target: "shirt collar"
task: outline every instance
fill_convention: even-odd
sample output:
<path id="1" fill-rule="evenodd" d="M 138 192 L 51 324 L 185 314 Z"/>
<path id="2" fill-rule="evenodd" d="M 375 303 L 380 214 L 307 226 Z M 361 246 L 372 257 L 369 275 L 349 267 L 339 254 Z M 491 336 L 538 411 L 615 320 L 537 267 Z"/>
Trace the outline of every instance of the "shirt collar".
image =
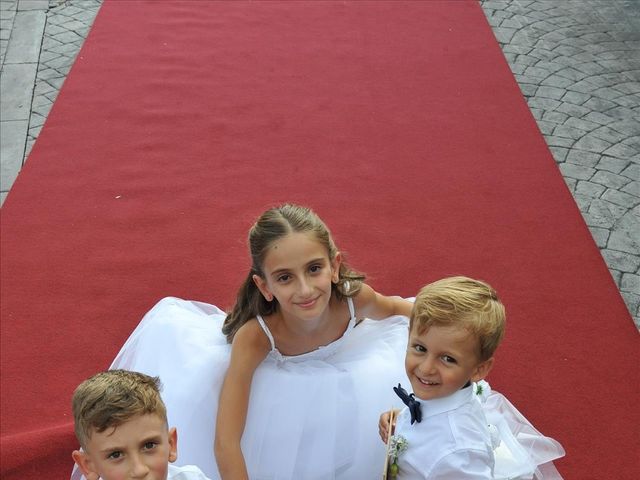
<path id="1" fill-rule="evenodd" d="M 459 407 L 473 399 L 474 391 L 473 382 L 471 385 L 458 391 L 453 394 L 446 397 L 430 400 L 419 400 L 421 404 L 422 414 L 423 419 L 429 417 L 453 410 Z"/>

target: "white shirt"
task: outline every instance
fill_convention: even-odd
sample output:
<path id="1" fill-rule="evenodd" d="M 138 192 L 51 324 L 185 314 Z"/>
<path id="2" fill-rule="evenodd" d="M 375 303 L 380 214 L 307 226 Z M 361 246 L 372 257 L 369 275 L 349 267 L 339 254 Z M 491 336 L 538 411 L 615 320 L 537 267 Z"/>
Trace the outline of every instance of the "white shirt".
<path id="1" fill-rule="evenodd" d="M 421 399 L 422 422 L 411 425 L 408 408 L 403 409 L 398 418 L 394 434 L 403 436 L 407 441 L 407 450 L 401 454 L 398 460 L 399 473 L 397 480 L 437 479 L 446 480 L 491 479 L 493 474 L 494 460 L 491 440 L 486 419 L 480 404 L 474 397 L 473 387 L 467 387 L 448 397 L 426 401 Z"/>
<path id="2" fill-rule="evenodd" d="M 167 480 L 209 480 L 199 468 L 195 466 L 191 465 L 180 467 L 169 464 L 169 468 L 168 473 Z"/>

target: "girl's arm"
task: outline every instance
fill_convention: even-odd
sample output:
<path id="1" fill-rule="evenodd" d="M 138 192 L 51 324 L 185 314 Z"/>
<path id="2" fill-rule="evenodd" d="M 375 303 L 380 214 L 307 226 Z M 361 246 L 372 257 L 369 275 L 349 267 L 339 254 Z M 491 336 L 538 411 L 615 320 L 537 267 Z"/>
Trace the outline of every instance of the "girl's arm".
<path id="1" fill-rule="evenodd" d="M 399 296 L 385 296 L 378 293 L 369 286 L 364 283 L 359 292 L 354 298 L 355 307 L 359 317 L 364 317 L 376 320 L 396 315 L 410 316 L 413 304 Z"/>
<path id="2" fill-rule="evenodd" d="M 221 479 L 248 480 L 248 475 L 240 444 L 245 425 L 251 384 L 254 372 L 258 366 L 265 358 L 270 348 L 269 341 L 257 322 L 253 320 L 248 322 L 240 328 L 233 339 L 230 362 L 222 387 L 217 415 L 215 442 L 215 456 Z"/>

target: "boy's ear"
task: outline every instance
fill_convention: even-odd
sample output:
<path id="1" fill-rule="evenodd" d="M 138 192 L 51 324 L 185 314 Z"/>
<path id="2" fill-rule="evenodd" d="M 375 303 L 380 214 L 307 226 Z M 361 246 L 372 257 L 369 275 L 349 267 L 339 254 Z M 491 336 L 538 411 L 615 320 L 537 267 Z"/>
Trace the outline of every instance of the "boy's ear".
<path id="1" fill-rule="evenodd" d="M 254 274 L 251 278 L 265 299 L 270 303 L 273 299 L 273 294 L 269 290 L 266 282 L 263 278 L 258 275 Z"/>
<path id="2" fill-rule="evenodd" d="M 337 252 L 334 258 L 331 262 L 332 280 L 333 283 L 338 283 L 339 279 L 339 276 L 340 266 L 342 262 L 342 256 L 340 252 Z"/>
<path id="3" fill-rule="evenodd" d="M 177 460 L 178 456 L 177 449 L 177 430 L 174 426 L 168 431 L 169 451 L 169 462 L 173 463 Z"/>
<path id="4" fill-rule="evenodd" d="M 86 452 L 79 450 L 74 450 L 72 453 L 72 457 L 74 461 L 78 466 L 81 471 L 87 480 L 99 480 L 100 475 L 96 471 L 92 461 L 90 457 Z"/>
<path id="5" fill-rule="evenodd" d="M 476 382 L 482 380 L 487 376 L 490 371 L 492 367 L 494 362 L 494 358 L 492 356 L 491 358 L 477 365 L 471 378 L 471 382 L 472 381 Z"/>

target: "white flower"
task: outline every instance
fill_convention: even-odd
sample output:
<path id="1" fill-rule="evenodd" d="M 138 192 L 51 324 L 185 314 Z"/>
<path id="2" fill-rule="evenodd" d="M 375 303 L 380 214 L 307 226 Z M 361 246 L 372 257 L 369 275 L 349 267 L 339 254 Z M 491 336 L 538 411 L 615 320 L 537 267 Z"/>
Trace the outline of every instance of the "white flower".
<path id="1" fill-rule="evenodd" d="M 491 391 L 491 387 L 490 387 L 489 383 L 484 380 L 480 380 L 474 384 L 474 392 L 481 403 L 485 403 Z"/>
<path id="2" fill-rule="evenodd" d="M 408 443 L 405 437 L 398 435 L 393 435 L 390 442 L 389 455 L 393 463 L 397 462 L 399 457 L 408 447 Z"/>

